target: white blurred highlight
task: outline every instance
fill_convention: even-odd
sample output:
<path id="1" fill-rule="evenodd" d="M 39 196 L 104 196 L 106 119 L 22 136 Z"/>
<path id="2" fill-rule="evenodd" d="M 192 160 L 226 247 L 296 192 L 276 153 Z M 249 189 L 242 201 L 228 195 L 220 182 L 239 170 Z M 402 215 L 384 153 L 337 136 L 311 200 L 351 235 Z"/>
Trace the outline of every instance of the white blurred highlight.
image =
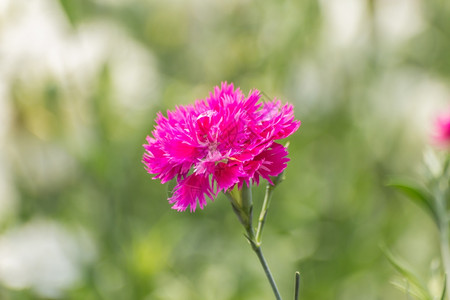
<path id="1" fill-rule="evenodd" d="M 321 4 L 323 12 L 325 25 L 324 31 L 325 35 L 324 38 L 331 44 L 338 47 L 350 47 L 360 35 L 362 27 L 365 24 L 363 20 L 365 9 L 365 2 L 360 0 L 321 0 Z"/>
<path id="2" fill-rule="evenodd" d="M 25 81 L 38 82 L 50 74 L 64 87 L 84 98 L 92 91 L 92 85 L 101 69 L 106 63 L 110 66 L 115 98 L 120 112 L 122 109 L 131 110 L 141 109 L 154 103 L 158 94 L 156 65 L 155 60 L 149 52 L 137 42 L 132 39 L 126 31 L 114 23 L 97 19 L 88 23 L 83 23 L 76 29 L 72 29 L 56 1 L 36 0 L 19 1 L 5 0 L 4 7 L 0 13 L 0 19 L 5 25 L 0 30 L 0 55 L 6 58 L 0 65 L 0 76 L 7 79 L 20 78 Z"/>
<path id="3" fill-rule="evenodd" d="M 41 220 L 34 220 L 22 226 L 11 229 L 0 237 L 0 281 L 9 288 L 16 289 L 30 288 L 43 297 L 57 297 L 62 295 L 63 291 L 73 286 L 81 277 L 81 266 L 93 260 L 95 253 L 93 245 L 91 241 L 83 230 L 70 231 L 56 222 Z"/>
<path id="4" fill-rule="evenodd" d="M 112 109 L 116 111 L 124 123 L 132 127 L 138 126 L 147 117 L 141 113 L 154 105 L 158 98 L 158 78 L 155 59 L 144 47 L 130 37 L 126 31 L 115 23 L 101 19 L 81 24 L 76 28 L 72 28 L 57 1 L 39 0 L 1 0 L 0 5 L 0 83 L 0 148 L 0 186 L 1 190 L 0 205 L 0 223 L 12 213 L 17 196 L 12 181 L 10 165 L 16 163 L 23 167 L 22 171 L 37 185 L 50 185 L 70 178 L 74 167 L 71 153 L 63 153 L 63 149 L 44 143 L 49 137 L 48 129 L 53 125 L 52 113 L 44 107 L 40 107 L 29 116 L 25 125 L 36 139 L 24 140 L 10 134 L 13 123 L 11 91 L 13 82 L 20 82 L 25 90 L 38 91 L 47 84 L 49 79 L 57 82 L 59 95 L 63 98 L 61 104 L 69 130 L 71 148 L 74 153 L 83 153 L 91 142 L 89 107 L 99 74 L 104 66 L 108 64 L 112 85 Z M 49 166 L 41 166 L 42 159 L 49 162 Z M 56 160 L 48 159 L 47 155 L 56 155 Z M 36 100 L 24 98 L 32 103 Z"/>

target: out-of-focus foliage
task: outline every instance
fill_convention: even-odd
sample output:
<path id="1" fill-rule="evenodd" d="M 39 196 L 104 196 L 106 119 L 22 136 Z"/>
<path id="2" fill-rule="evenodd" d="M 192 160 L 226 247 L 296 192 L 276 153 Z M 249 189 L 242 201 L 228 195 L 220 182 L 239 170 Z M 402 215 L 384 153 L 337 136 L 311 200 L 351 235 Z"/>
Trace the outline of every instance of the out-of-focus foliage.
<path id="1" fill-rule="evenodd" d="M 166 201 L 168 189 L 146 173 L 141 162 L 146 134 L 150 134 L 156 113 L 204 97 L 221 81 L 233 82 L 245 91 L 256 88 L 273 97 L 292 102 L 303 126 L 290 140 L 290 161 L 285 180 L 274 194 L 263 238 L 265 253 L 285 298 L 293 297 L 294 271 L 302 273 L 301 299 L 398 299 L 405 296 L 390 283 L 401 280 L 378 246 L 382 243 L 409 261 L 424 278 L 440 278 L 428 283 L 430 290 L 441 290 L 440 267 L 432 263 L 439 254 L 436 231 L 428 216 L 386 185 L 393 173 L 420 178 L 422 153 L 429 143 L 428 134 L 433 115 L 447 106 L 450 98 L 450 3 L 442 0 L 322 0 L 243 1 L 157 0 L 4 0 L 0 5 L 0 299 L 152 299 L 161 300 L 224 299 L 273 299 L 270 288 L 224 195 L 194 214 L 174 212 Z M 264 188 L 259 186 L 254 193 L 255 205 L 261 204 Z"/>

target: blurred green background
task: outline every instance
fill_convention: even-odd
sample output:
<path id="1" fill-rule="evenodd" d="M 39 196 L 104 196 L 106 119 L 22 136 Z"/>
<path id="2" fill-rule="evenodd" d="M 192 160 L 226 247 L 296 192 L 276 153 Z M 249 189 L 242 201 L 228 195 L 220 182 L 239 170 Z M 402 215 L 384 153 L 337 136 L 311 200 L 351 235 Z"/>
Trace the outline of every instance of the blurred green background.
<path id="1" fill-rule="evenodd" d="M 276 190 L 265 229 L 263 248 L 285 300 L 293 297 L 294 271 L 302 273 L 301 299 L 407 299 L 391 282 L 404 283 L 379 249 L 383 244 L 404 259 L 428 284 L 430 289 L 439 291 L 441 285 L 437 233 L 427 215 L 385 184 L 390 177 L 400 175 L 421 180 L 423 152 L 427 150 L 433 117 L 450 103 L 450 2 L 442 0 L 258 0 L 203 1 L 193 0 L 1 0 L 0 7 L 0 300 L 57 299 L 253 300 L 274 299 L 270 287 L 224 195 L 195 213 L 172 211 L 167 201 L 168 188 L 147 175 L 141 162 L 145 138 L 152 130 L 156 113 L 203 98 L 222 81 L 233 82 L 246 93 L 255 87 L 269 96 L 294 103 L 296 117 L 302 121 L 301 129 L 289 139 L 291 158 L 284 183 Z M 261 203 L 264 185 L 254 190 L 257 210 Z"/>

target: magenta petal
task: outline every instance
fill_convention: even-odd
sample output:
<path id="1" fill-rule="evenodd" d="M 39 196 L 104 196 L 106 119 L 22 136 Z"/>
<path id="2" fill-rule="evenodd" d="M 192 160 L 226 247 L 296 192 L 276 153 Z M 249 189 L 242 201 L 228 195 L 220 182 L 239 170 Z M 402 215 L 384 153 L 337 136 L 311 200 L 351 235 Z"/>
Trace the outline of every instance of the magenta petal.
<path id="1" fill-rule="evenodd" d="M 263 107 L 261 111 L 262 119 L 264 125 L 264 129 L 261 134 L 273 140 L 285 138 L 287 137 L 297 130 L 301 124 L 300 121 L 294 120 L 293 107 L 290 103 L 282 106 L 280 101 L 275 100 L 272 102 L 266 102 Z"/>
<path id="2" fill-rule="evenodd" d="M 142 162 L 145 164 L 147 172 L 154 174 L 158 174 L 153 179 L 161 179 L 161 182 L 164 183 L 174 178 L 178 174 L 182 171 L 181 165 L 171 165 L 169 158 L 154 139 L 147 137 L 149 144 L 143 146 L 146 150 L 146 152 L 143 156 Z"/>
<path id="3" fill-rule="evenodd" d="M 186 159 L 191 160 L 196 156 L 197 148 L 194 146 L 184 141 L 177 141 L 175 140 L 170 143 L 170 146 L 166 147 L 167 148 L 169 157 L 172 157 L 172 159 L 179 160 L 184 160 Z"/>
<path id="4" fill-rule="evenodd" d="M 206 205 L 205 195 L 213 199 L 212 194 L 212 189 L 208 177 L 192 174 L 184 179 L 180 180 L 175 187 L 173 196 L 169 199 L 169 203 L 175 204 L 171 207 L 179 211 L 185 211 L 190 205 L 190 210 L 191 212 L 195 211 L 198 203 L 201 209 Z"/>
<path id="5" fill-rule="evenodd" d="M 433 136 L 435 141 L 440 145 L 444 147 L 449 146 L 450 146 L 450 113 L 446 113 L 448 114 L 443 114 L 439 116 L 436 120 L 435 127 L 435 135 Z"/>
<path id="6" fill-rule="evenodd" d="M 217 183 L 217 189 L 216 194 L 223 190 L 227 190 L 239 181 L 239 176 L 243 175 L 240 165 L 230 165 L 223 163 L 218 163 L 215 169 L 214 175 L 214 179 Z"/>
<path id="7" fill-rule="evenodd" d="M 259 160 L 261 163 L 260 167 L 256 171 L 253 178 L 257 183 L 259 180 L 259 176 L 260 176 L 272 183 L 270 176 L 278 176 L 287 166 L 287 162 L 290 160 L 287 157 L 288 153 L 286 147 L 282 146 L 283 145 L 277 143 L 273 143 L 270 148 L 269 148 L 256 157 L 255 156 L 255 160 Z"/>

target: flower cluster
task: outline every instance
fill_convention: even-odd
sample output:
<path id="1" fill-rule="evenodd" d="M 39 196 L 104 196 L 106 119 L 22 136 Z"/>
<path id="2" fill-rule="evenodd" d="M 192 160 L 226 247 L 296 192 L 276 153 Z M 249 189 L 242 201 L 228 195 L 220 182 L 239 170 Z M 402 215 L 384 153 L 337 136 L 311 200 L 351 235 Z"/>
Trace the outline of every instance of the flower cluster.
<path id="1" fill-rule="evenodd" d="M 439 116 L 436 120 L 436 126 L 435 124 L 436 132 L 434 137 L 437 143 L 444 147 L 450 147 L 450 112 L 446 113 L 448 114 L 443 114 Z"/>
<path id="2" fill-rule="evenodd" d="M 261 97 L 258 90 L 251 91 L 247 97 L 237 88 L 225 82 L 204 100 L 197 100 L 194 105 L 179 106 L 173 111 L 168 111 L 166 117 L 159 113 L 156 119 L 156 126 L 152 133 L 153 137 L 147 135 L 143 160 L 148 172 L 156 175 L 153 179 L 159 179 L 164 183 L 176 177 L 177 183 L 169 200 L 175 210 L 184 211 L 190 206 L 190 211 L 195 211 L 197 204 L 202 208 L 206 205 L 206 196 L 212 199 L 220 192 L 229 190 L 237 184 L 240 189 L 244 183 L 249 187 L 252 181 L 258 184 L 261 177 L 271 182 L 271 177 L 279 175 L 287 166 L 287 149 L 282 145 L 273 141 L 289 136 L 299 128 L 301 122 L 294 119 L 293 106 L 289 104 L 283 105 L 277 100 L 258 104 Z"/>

